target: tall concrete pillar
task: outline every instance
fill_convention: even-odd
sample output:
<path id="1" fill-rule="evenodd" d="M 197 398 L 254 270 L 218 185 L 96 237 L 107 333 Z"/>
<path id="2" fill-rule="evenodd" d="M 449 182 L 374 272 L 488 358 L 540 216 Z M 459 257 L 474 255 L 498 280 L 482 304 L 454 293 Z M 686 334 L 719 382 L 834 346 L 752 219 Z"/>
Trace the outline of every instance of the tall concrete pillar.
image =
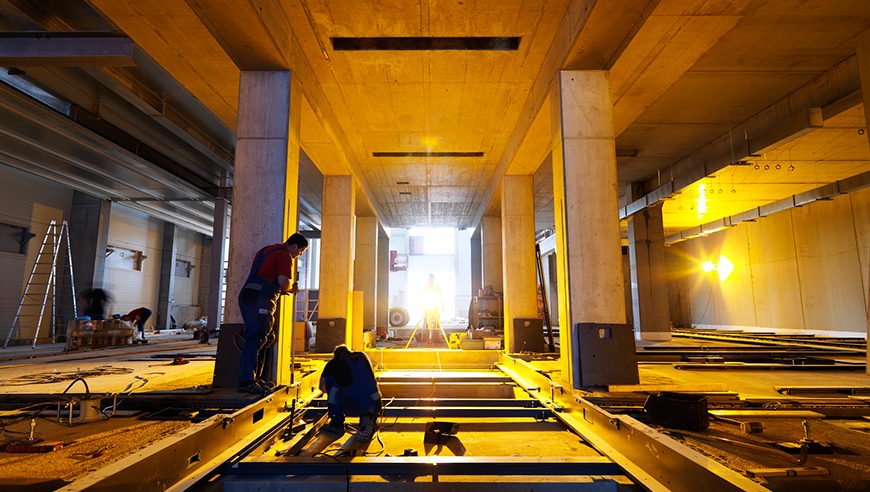
<path id="1" fill-rule="evenodd" d="M 502 222 L 501 217 L 483 216 L 481 222 L 482 262 L 482 283 L 484 287 L 491 286 L 495 292 L 503 292 L 503 271 L 502 248 Z"/>
<path id="2" fill-rule="evenodd" d="M 664 236 L 661 206 L 647 208 L 631 217 L 628 224 L 629 244 L 629 255 L 631 275 L 631 296 L 635 336 L 637 340 L 666 341 L 671 339 L 668 311 L 666 268 L 664 264 Z"/>
<path id="3" fill-rule="evenodd" d="M 550 92 L 553 139 L 553 169 L 557 259 L 558 263 L 560 345 L 563 379 L 576 388 L 583 386 L 581 351 L 574 332 L 575 323 L 625 324 L 625 302 L 619 225 L 616 159 L 609 72 L 603 71 L 560 71 L 554 81 Z M 600 364 L 613 363 L 599 358 Z"/>
<path id="4" fill-rule="evenodd" d="M 479 227 L 472 236 L 470 240 L 471 276 L 471 296 L 478 296 L 479 289 L 483 287 L 482 280 L 482 249 L 480 229 Z"/>
<path id="5" fill-rule="evenodd" d="M 867 29 L 856 37 L 856 49 L 859 72 L 862 90 L 865 114 L 870 114 L 870 83 L 870 29 Z M 870 310 L 868 310 L 867 339 L 870 340 Z M 870 351 L 867 352 L 867 374 L 870 374 Z M 863 275 L 870 278 L 870 273 L 863 271 Z M 866 132 L 869 141 L 870 139 L 870 132 Z M 868 306 L 870 306 L 870 299 L 868 299 Z"/>
<path id="6" fill-rule="evenodd" d="M 354 261 L 354 290 L 363 292 L 363 315 L 362 324 L 363 330 L 375 329 L 376 321 L 378 258 L 378 217 L 361 216 L 356 218 L 356 245 Z"/>
<path id="7" fill-rule="evenodd" d="M 213 229 L 210 256 L 212 260 L 209 265 L 209 288 L 207 314 L 207 326 L 209 330 L 215 330 L 221 323 L 226 305 L 222 301 L 225 278 L 224 265 L 227 254 L 226 248 L 228 209 L 228 201 L 223 198 L 217 198 L 215 202 Z"/>
<path id="8" fill-rule="evenodd" d="M 70 244 L 77 294 L 86 289 L 99 287 L 103 286 L 108 234 L 111 211 L 111 202 L 94 197 L 78 191 L 74 191 L 69 226 Z"/>
<path id="9" fill-rule="evenodd" d="M 390 239 L 385 230 L 379 226 L 378 229 L 377 263 L 376 312 L 376 326 L 389 327 L 389 287 L 390 265 Z"/>
<path id="10" fill-rule="evenodd" d="M 175 224 L 165 222 L 164 227 L 158 296 L 158 302 L 155 325 L 158 329 L 163 330 L 171 328 L 171 311 L 175 284 L 177 243 L 177 228 Z"/>
<path id="11" fill-rule="evenodd" d="M 253 257 L 264 246 L 283 242 L 297 226 L 299 135 L 302 99 L 298 82 L 289 71 L 242 71 L 240 77 L 238 117 L 234 171 L 227 289 L 224 318 L 229 323 L 242 323 L 238 305 L 238 295 L 248 275 Z M 289 360 L 292 338 L 292 300 L 284 298 L 279 316 L 282 320 L 276 343 L 276 382 L 281 385 L 290 381 Z"/>
<path id="12" fill-rule="evenodd" d="M 502 255 L 503 259 L 505 350 L 507 354 L 522 351 L 524 347 L 514 346 L 513 320 L 517 318 L 538 318 L 536 286 L 537 282 L 535 242 L 534 191 L 533 176 L 509 176 L 504 176 L 501 187 L 502 193 Z"/>
<path id="13" fill-rule="evenodd" d="M 345 343 L 351 344 L 352 338 L 352 298 L 354 261 L 353 263 L 354 235 L 355 189 L 352 176 L 332 176 L 328 175 L 323 177 L 323 195 L 321 237 L 320 279 L 318 319 L 345 318 L 346 325 Z"/>
<path id="14" fill-rule="evenodd" d="M 207 316 L 209 305 L 209 291 L 211 276 L 213 238 L 206 236 L 201 236 L 201 250 L 199 262 L 197 266 L 198 274 L 198 286 L 196 298 L 196 303 L 200 308 L 199 316 Z"/>

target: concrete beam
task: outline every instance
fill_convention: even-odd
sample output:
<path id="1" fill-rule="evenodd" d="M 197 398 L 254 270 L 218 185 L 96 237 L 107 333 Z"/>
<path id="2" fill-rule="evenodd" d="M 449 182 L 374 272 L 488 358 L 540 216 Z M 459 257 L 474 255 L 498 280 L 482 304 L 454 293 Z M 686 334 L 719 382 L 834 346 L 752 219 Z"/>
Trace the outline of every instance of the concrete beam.
<path id="1" fill-rule="evenodd" d="M 229 2 L 216 2 L 204 0 L 186 0 L 188 4 L 237 66 L 243 70 L 291 70 L 301 83 L 300 87 L 328 137 L 334 144 L 341 160 L 357 183 L 362 193 L 382 223 L 386 223 L 384 215 L 358 163 L 328 99 L 322 89 L 321 83 L 337 84 L 337 80 L 322 81 L 318 80 L 290 24 L 282 2 L 254 0 L 240 4 Z"/>
<path id="2" fill-rule="evenodd" d="M 99 66 L 135 66 L 133 59 L 133 40 L 125 36 L 113 33 L 65 32 L 3 32 L 0 36 L 0 66 L 26 67 L 31 66 L 69 66 L 76 67 Z"/>
<path id="3" fill-rule="evenodd" d="M 567 9 L 510 137 L 470 226 L 476 228 L 487 211 L 487 207 L 497 193 L 502 178 L 518 157 L 523 156 L 522 162 L 534 162 L 534 156 L 544 156 L 548 153 L 540 147 L 549 144 L 546 137 L 536 139 L 532 127 L 546 129 L 547 121 L 546 113 L 551 105 L 548 100 L 551 83 L 560 69 L 606 69 L 611 61 L 631 39 L 645 19 L 645 11 L 657 4 L 658 0 L 639 1 L 635 0 L 614 0 L 608 1 L 586 0 L 572 0 Z M 606 29 L 596 29 L 595 25 L 608 25 Z M 513 169 L 510 174 L 524 174 Z"/>
<path id="4" fill-rule="evenodd" d="M 668 196 L 753 154 L 758 154 L 793 140 L 823 126 L 824 121 L 860 104 L 862 100 L 857 96 L 861 88 L 857 59 L 852 56 L 822 75 L 741 123 L 700 149 L 669 167 L 644 182 L 642 188 L 655 191 L 628 204 L 620 213 L 621 220 Z"/>

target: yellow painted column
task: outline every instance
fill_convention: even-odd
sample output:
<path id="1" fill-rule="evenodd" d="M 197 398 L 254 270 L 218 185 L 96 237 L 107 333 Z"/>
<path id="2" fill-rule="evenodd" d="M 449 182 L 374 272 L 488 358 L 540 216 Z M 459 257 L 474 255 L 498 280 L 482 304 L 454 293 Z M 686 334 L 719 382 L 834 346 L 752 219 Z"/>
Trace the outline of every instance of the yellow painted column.
<path id="1" fill-rule="evenodd" d="M 514 341 L 513 320 L 517 318 L 538 318 L 537 306 L 535 244 L 534 191 L 533 176 L 507 176 L 503 177 L 501 189 L 502 243 L 504 294 L 505 352 L 510 353 L 522 351 L 525 347 L 516 347 Z"/>
<path id="2" fill-rule="evenodd" d="M 353 256 L 355 241 L 355 189 L 352 176 L 323 176 L 323 194 L 320 261 L 320 281 L 318 315 L 318 319 L 341 318 L 346 319 L 346 328 L 345 343 L 351 344 L 352 338 L 352 325 Z"/>
<path id="3" fill-rule="evenodd" d="M 376 325 L 377 288 L 378 282 L 378 217 L 358 216 L 356 220 L 356 245 L 354 263 L 354 289 L 363 293 L 363 310 L 360 322 L 364 330 L 374 329 Z"/>
<path id="4" fill-rule="evenodd" d="M 575 323 L 625 323 L 625 300 L 618 209 L 617 176 L 613 112 L 608 71 L 559 71 L 550 90 L 553 142 L 553 169 L 559 309 L 560 347 L 562 366 L 562 378 L 576 388 L 582 385 L 580 369 L 580 350 L 571 332 Z"/>
<path id="5" fill-rule="evenodd" d="M 491 286 L 495 292 L 503 292 L 503 271 L 502 248 L 502 225 L 500 216 L 483 216 L 481 222 L 482 262 L 482 284 L 484 288 Z"/>
<path id="6" fill-rule="evenodd" d="M 855 38 L 856 42 L 856 49 L 863 99 L 865 114 L 870 113 L 870 80 L 870 29 L 867 29 Z M 870 340 L 870 298 L 865 308 L 868 312 L 867 331 L 867 339 Z M 870 350 L 867 353 L 867 374 L 870 374 Z M 861 274 L 870 281 L 870 271 L 866 271 Z M 867 132 L 868 139 L 870 139 L 870 132 Z"/>
<path id="7" fill-rule="evenodd" d="M 241 314 L 238 307 L 238 295 L 249 273 L 252 260 L 257 251 L 267 245 L 284 242 L 291 231 L 295 232 L 297 223 L 299 130 L 301 110 L 301 89 L 290 71 L 242 71 L 240 79 L 238 117 L 233 188 L 227 291 L 225 303 L 225 318 L 228 323 L 242 323 Z M 276 383 L 283 384 L 289 381 L 289 365 L 284 356 L 289 357 L 289 347 L 292 337 L 292 300 L 285 301 L 279 316 L 282 320 L 280 331 L 277 335 Z"/>

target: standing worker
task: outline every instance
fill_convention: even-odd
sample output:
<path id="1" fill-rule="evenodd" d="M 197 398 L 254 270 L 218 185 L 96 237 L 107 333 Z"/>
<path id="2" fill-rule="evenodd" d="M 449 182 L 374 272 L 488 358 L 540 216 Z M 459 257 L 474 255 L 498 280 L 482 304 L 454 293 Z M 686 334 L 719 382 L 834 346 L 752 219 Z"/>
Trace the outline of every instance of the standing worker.
<path id="1" fill-rule="evenodd" d="M 299 290 L 297 282 L 291 283 L 294 270 L 294 261 L 308 246 L 307 238 L 298 233 L 294 233 L 283 243 L 267 246 L 258 251 L 253 260 L 250 273 L 239 295 L 239 306 L 245 326 L 244 331 L 244 346 L 241 353 L 240 372 L 237 391 L 255 394 L 263 394 L 275 386 L 270 382 L 261 380 L 259 376 L 259 355 L 262 343 L 268 338 L 272 327 L 277 298 L 283 293 L 296 294 Z"/>
<path id="2" fill-rule="evenodd" d="M 121 320 L 126 321 L 132 321 L 134 326 L 138 328 L 139 334 L 138 340 L 145 341 L 144 331 L 145 323 L 150 317 L 152 315 L 152 311 L 144 307 L 140 307 L 121 317 Z"/>
<path id="3" fill-rule="evenodd" d="M 433 340 L 437 338 L 441 329 L 440 320 L 440 313 L 444 310 L 442 295 L 440 286 L 436 283 L 434 274 L 429 274 L 428 281 L 421 293 L 420 297 L 422 306 L 424 310 L 424 330 L 422 334 L 423 341 L 432 346 Z"/>

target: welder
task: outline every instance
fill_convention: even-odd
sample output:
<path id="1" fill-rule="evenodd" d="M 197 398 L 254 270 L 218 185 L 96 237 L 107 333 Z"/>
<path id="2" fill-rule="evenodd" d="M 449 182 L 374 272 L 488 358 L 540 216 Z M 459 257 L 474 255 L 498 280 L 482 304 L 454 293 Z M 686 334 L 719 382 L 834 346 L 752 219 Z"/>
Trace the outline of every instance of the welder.
<path id="1" fill-rule="evenodd" d="M 320 390 L 327 394 L 327 406 L 329 422 L 322 427 L 322 431 L 340 436 L 345 433 L 345 416 L 360 417 L 356 437 L 360 442 L 369 442 L 377 429 L 377 423 L 382 407 L 381 396 L 372 367 L 371 361 L 365 353 L 360 351 L 351 351 L 344 343 L 335 348 L 333 358 L 324 367 L 319 384 Z"/>
<path id="2" fill-rule="evenodd" d="M 298 233 L 294 233 L 283 243 L 267 246 L 258 251 L 252 263 L 250 273 L 239 295 L 239 306 L 245 326 L 244 331 L 244 346 L 241 354 L 238 390 L 245 393 L 262 394 L 273 388 L 274 384 L 259 378 L 259 353 L 264 341 L 268 339 L 272 326 L 277 301 L 281 293 L 296 294 L 299 289 L 297 283 L 290 283 L 293 276 L 293 262 L 308 246 L 307 238 Z"/>

